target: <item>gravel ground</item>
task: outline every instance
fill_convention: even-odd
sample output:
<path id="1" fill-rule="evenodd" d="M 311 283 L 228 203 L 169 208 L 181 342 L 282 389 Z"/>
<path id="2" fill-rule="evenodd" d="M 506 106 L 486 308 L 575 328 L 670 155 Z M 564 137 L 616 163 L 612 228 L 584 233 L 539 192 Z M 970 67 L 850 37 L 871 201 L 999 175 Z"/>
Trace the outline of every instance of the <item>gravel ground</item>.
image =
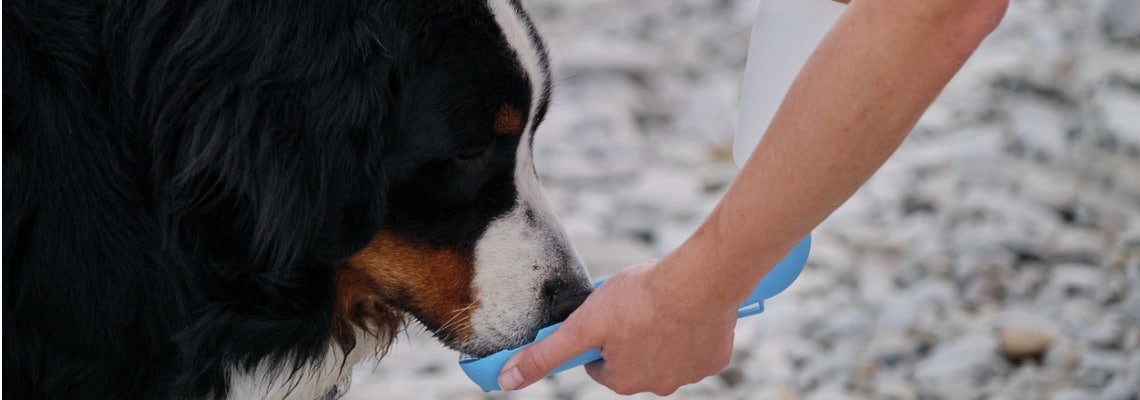
<path id="1" fill-rule="evenodd" d="M 815 232 L 815 246 L 804 274 L 788 291 L 768 302 L 765 314 L 739 322 L 733 363 L 721 374 L 680 390 L 670 398 L 685 399 L 1065 399 L 1137 400 L 1140 396 L 1140 0 L 1014 0 L 1006 19 L 928 112 L 899 151 L 872 180 Z M 622 266 L 660 256 L 683 241 L 715 203 L 737 170 L 731 160 L 732 132 L 755 0 L 530 0 L 527 4 L 550 46 L 558 80 L 554 106 L 537 140 L 536 159 L 550 199 L 595 278 L 609 275 Z M 461 374 L 454 354 L 416 328 L 411 328 L 382 363 L 360 367 L 348 399 L 600 399 L 621 397 L 592 382 L 579 368 L 547 379 L 522 392 L 485 394 Z"/>

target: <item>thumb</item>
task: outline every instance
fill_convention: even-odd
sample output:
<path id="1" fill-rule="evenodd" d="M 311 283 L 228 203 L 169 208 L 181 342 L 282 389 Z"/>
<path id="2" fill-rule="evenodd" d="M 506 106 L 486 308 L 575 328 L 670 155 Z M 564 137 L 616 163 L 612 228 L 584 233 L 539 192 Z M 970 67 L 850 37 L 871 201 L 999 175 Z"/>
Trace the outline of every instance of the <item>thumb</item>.
<path id="1" fill-rule="evenodd" d="M 516 390 L 524 388 L 548 375 L 553 370 L 564 363 L 596 346 L 583 333 L 574 319 L 569 319 L 546 337 L 519 351 L 506 362 L 498 378 L 498 383 L 503 390 Z"/>

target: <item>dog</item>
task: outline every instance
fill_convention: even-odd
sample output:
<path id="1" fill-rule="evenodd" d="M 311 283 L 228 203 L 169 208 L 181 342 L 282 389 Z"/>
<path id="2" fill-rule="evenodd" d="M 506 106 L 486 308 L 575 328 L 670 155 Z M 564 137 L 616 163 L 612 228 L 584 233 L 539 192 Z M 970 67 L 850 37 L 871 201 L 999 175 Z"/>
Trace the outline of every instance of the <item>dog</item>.
<path id="1" fill-rule="evenodd" d="M 551 73 L 545 46 L 519 0 L 148 0 L 12 0 L 4 2 L 3 248 L 4 396 L 10 399 L 323 399 L 343 395 L 352 366 L 369 357 L 381 357 L 407 320 L 417 320 L 448 347 L 477 357 L 525 343 L 542 327 L 562 320 L 590 294 L 591 280 L 543 196 L 532 158 L 533 137 L 551 102 Z"/>

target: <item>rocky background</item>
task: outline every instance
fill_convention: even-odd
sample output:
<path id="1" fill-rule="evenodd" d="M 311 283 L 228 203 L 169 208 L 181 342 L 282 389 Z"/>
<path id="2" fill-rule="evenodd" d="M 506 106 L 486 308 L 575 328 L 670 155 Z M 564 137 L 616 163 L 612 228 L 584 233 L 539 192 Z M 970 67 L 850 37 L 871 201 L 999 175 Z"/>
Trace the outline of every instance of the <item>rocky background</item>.
<path id="1" fill-rule="evenodd" d="M 815 245 L 806 271 L 788 291 L 768 302 L 766 313 L 739 322 L 735 358 L 727 371 L 674 393 L 676 399 L 1070 399 L 1137 400 L 1140 394 L 1140 0 L 1014 0 L 1005 20 L 919 123 L 900 150 L 865 187 L 815 231 Z M 549 197 L 594 276 L 603 277 L 628 264 L 658 257 L 683 241 L 717 201 L 736 171 L 730 155 L 739 90 L 756 0 L 528 0 L 527 5 L 548 41 L 558 79 L 555 104 L 537 139 L 536 158 Z M 592 382 L 580 369 L 549 378 L 520 393 L 483 394 L 456 366 L 456 355 L 413 326 L 381 364 L 359 367 L 349 399 L 601 399 L 621 397 Z"/>

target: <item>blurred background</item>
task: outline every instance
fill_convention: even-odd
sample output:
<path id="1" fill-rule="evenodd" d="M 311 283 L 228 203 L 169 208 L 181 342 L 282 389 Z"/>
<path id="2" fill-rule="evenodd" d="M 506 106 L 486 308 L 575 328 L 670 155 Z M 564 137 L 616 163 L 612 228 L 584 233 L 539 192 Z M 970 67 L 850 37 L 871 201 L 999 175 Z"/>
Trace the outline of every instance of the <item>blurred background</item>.
<path id="1" fill-rule="evenodd" d="M 1140 0 L 1013 0 L 1007 17 L 926 114 L 901 148 L 867 185 L 814 232 L 815 245 L 805 272 L 789 290 L 767 303 L 766 313 L 739 322 L 733 362 L 727 370 L 669 396 L 678 399 L 1075 399 L 1136 400 L 1140 394 Z M 536 140 L 535 156 L 548 196 L 595 279 L 625 266 L 661 256 L 682 242 L 713 207 L 736 172 L 731 155 L 740 84 L 757 0 L 529 0 L 525 3 L 548 42 L 557 81 L 554 105 Z M 591 399 L 619 398 L 577 369 L 545 380 L 521 392 L 484 394 L 458 369 L 456 353 L 441 346 L 415 325 L 402 335 L 384 362 L 359 368 L 348 399 Z"/>

